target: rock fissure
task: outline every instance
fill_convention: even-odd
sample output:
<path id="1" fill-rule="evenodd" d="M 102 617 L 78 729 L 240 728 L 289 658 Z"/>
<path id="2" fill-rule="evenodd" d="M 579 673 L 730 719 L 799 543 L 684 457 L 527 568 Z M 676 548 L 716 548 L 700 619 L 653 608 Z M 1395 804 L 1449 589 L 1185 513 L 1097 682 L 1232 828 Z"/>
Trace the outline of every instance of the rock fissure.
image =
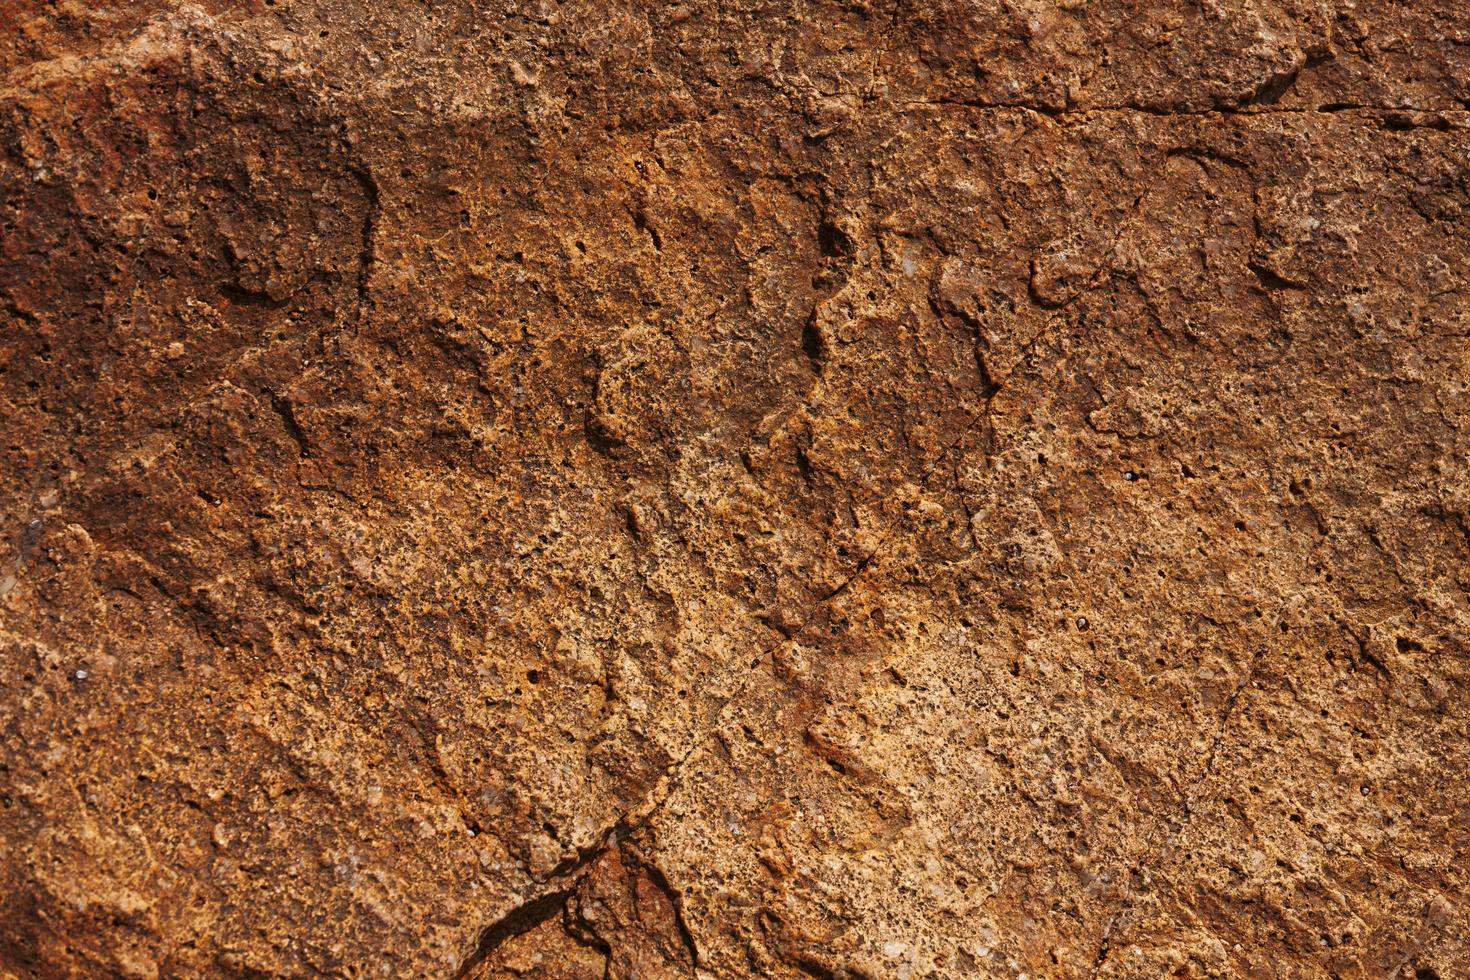
<path id="1" fill-rule="evenodd" d="M 1443 774 L 1469 770 L 1465 375 L 1470 203 L 1463 165 L 1470 64 L 1463 4 L 1160 2 L 808 4 L 756 12 L 710 2 L 492 5 L 321 0 L 101 0 L 86 7 L 13 0 L 0 20 L 0 655 L 0 973 L 20 977 L 377 975 L 502 980 L 757 977 L 1461 976 L 1470 973 L 1465 786 Z"/>

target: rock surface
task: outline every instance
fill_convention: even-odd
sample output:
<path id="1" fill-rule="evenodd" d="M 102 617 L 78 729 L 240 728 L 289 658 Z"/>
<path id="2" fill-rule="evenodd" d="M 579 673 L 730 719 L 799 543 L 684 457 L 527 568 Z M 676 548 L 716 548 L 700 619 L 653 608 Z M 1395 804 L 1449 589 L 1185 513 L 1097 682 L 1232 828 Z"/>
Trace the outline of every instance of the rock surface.
<path id="1" fill-rule="evenodd" d="M 0 666 L 0 973 L 7 976 L 838 977 L 1467 977 L 1470 962 L 1470 10 L 1459 0 L 740 2 L 309 0 L 12 0 L 0 7 Z"/>

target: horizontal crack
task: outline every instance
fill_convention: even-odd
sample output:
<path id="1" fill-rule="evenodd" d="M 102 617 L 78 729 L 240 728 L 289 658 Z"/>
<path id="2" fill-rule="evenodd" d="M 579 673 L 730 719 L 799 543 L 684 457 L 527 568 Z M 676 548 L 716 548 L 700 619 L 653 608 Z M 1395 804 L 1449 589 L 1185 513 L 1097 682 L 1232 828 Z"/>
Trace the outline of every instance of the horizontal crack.
<path id="1" fill-rule="evenodd" d="M 1163 117 L 1252 116 L 1295 115 L 1333 115 L 1346 113 L 1413 114 L 1465 117 L 1470 116 L 1470 107 L 1447 107 L 1387 106 L 1353 103 L 1326 103 L 1315 106 L 1283 107 L 1268 104 L 1250 103 L 1239 107 L 1219 106 L 1195 109 L 1178 107 L 1158 107 L 1132 103 L 1105 104 L 1064 108 L 1032 103 L 941 98 L 906 102 L 905 107 L 949 107 L 996 111 L 1003 110 L 1024 111 L 1054 119 L 1071 119 L 1098 114 L 1136 114 Z M 1436 128 L 1436 123 L 1427 123 L 1424 128 Z M 1403 128 L 1420 128 L 1411 123 Z"/>

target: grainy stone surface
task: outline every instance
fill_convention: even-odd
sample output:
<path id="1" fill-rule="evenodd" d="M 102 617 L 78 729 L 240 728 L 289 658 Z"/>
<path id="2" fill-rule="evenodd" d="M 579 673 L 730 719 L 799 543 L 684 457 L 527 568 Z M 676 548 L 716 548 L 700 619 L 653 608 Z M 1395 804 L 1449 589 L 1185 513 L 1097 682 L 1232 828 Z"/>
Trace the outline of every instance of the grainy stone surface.
<path id="1" fill-rule="evenodd" d="M 710 2 L 310 0 L 8 0 L 0 20 L 0 972 L 8 976 L 834 977 L 1470 977 L 1470 12 L 1459 0 Z"/>

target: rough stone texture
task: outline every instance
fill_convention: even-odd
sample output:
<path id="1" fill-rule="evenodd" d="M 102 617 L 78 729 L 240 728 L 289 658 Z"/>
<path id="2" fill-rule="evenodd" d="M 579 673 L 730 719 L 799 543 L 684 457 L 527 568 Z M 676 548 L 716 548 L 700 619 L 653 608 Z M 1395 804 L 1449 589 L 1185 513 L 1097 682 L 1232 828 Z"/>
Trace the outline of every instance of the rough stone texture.
<path id="1" fill-rule="evenodd" d="M 1470 967 L 1470 13 L 1461 0 L 1057 0 L 422 3 L 409 0 L 11 0 L 0 7 L 0 973 L 7 976 L 846 977 L 1467 977 Z"/>

